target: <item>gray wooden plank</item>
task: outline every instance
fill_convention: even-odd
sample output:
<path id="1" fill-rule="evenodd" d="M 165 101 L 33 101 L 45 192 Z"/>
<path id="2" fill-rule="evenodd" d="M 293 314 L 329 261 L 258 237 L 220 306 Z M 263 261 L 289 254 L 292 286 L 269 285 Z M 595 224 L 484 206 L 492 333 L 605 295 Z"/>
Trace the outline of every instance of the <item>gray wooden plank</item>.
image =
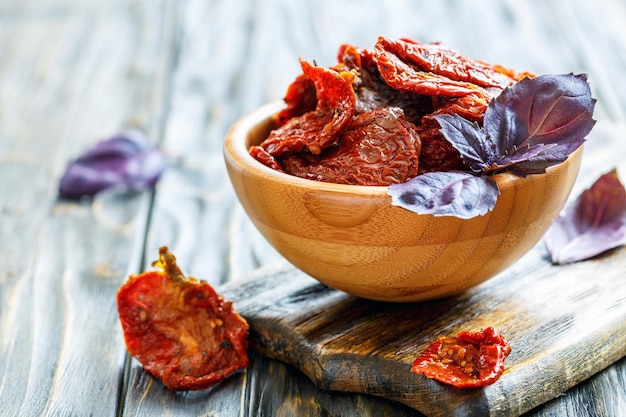
<path id="1" fill-rule="evenodd" d="M 439 301 L 401 305 L 367 302 L 324 287 L 292 267 L 285 266 L 256 275 L 242 285 L 222 287 L 224 294 L 238 302 L 239 312 L 251 322 L 253 347 L 264 354 L 290 363 L 307 374 L 322 388 L 352 392 L 367 392 L 403 402 L 429 415 L 518 415 L 554 397 L 626 355 L 624 335 L 626 327 L 623 310 L 626 288 L 620 278 L 624 273 L 623 262 L 626 252 L 622 249 L 587 262 L 566 266 L 553 266 L 545 257 L 545 249 L 538 247 L 515 267 L 471 291 Z M 412 376 L 408 369 L 419 352 L 429 344 L 434 334 L 454 334 L 463 329 L 493 325 L 505 334 L 512 347 L 505 374 L 495 384 L 478 391 L 458 391 Z M 589 279 L 591 270 L 598 274 L 594 280 Z M 620 396 L 613 400 L 619 404 Z"/>
<path id="2" fill-rule="evenodd" d="M 66 163 L 92 144 L 126 126 L 151 129 L 163 102 L 169 51 L 165 42 L 168 34 L 160 20 L 164 2 L 99 2 L 96 7 L 80 6 L 80 2 L 64 1 L 39 7 L 31 2 L 2 4 L 0 79 L 0 194 L 0 243 L 3 254 L 0 270 L 0 409 L 3 415 L 37 416 L 50 415 L 88 415 L 116 409 L 125 354 L 114 301 L 117 287 L 140 262 L 150 200 L 150 193 L 126 195 L 104 194 L 92 202 L 71 203 L 57 200 L 58 181 Z"/>
<path id="3" fill-rule="evenodd" d="M 626 357 L 603 372 L 592 377 L 583 383 L 576 386 L 561 395 L 557 398 L 537 408 L 528 414 L 537 417 L 560 416 L 592 417 L 597 416 L 622 416 L 626 407 L 626 395 L 623 394 L 623 389 L 621 395 L 606 395 L 606 393 L 615 391 L 617 387 L 623 387 L 626 382 Z"/>
<path id="4" fill-rule="evenodd" d="M 176 51 L 175 65 L 171 77 L 172 87 L 167 101 L 168 111 L 163 120 L 163 149 L 175 158 L 173 163 L 168 167 L 157 187 L 146 243 L 146 265 L 158 257 L 158 247 L 167 245 L 186 274 L 204 279 L 215 286 L 229 279 L 241 269 L 246 273 L 260 266 L 242 229 L 237 227 L 242 217 L 241 210 L 234 209 L 235 202 L 223 166 L 221 149 L 222 137 L 236 116 L 237 104 L 233 97 L 238 92 L 242 54 L 232 52 L 248 49 L 247 31 L 235 32 L 232 27 L 245 27 L 250 13 L 250 1 L 217 2 L 189 1 L 171 3 L 177 6 L 170 11 L 175 17 L 177 38 L 172 49 Z M 137 361 L 132 359 L 129 363 L 122 415 L 128 416 L 179 415 L 240 415 L 248 390 L 247 371 L 232 377 L 210 390 L 201 392 L 172 393 L 145 372 Z M 240 257 L 232 245 L 243 248 Z"/>

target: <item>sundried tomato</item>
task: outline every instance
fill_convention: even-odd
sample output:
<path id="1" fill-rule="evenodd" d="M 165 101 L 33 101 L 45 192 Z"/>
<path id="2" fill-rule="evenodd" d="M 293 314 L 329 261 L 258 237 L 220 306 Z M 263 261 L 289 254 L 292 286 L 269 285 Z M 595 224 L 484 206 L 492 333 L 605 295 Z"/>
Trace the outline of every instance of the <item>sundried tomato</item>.
<path id="1" fill-rule="evenodd" d="M 420 94 L 435 96 L 458 97 L 468 95 L 475 95 L 478 97 L 483 97 L 487 95 L 484 89 L 470 82 L 455 80 L 443 75 L 423 70 L 404 61 L 392 51 L 386 50 L 383 44 L 379 42 L 375 46 L 378 68 L 386 83 L 395 89 L 411 91 Z"/>
<path id="2" fill-rule="evenodd" d="M 263 147 L 259 146 L 251 146 L 249 150 L 250 155 L 260 162 L 272 169 L 282 172 L 284 171 L 281 166 L 275 158 L 266 151 Z"/>
<path id="3" fill-rule="evenodd" d="M 464 164 L 459 152 L 445 139 L 440 131 L 439 125 L 427 128 L 421 127 L 419 130 L 419 135 L 421 142 L 421 150 L 419 168 L 419 174 L 430 172 L 442 172 L 454 170 L 463 170 Z"/>
<path id="4" fill-rule="evenodd" d="M 375 142 L 368 138 L 358 145 L 355 134 L 372 135 L 377 132 L 393 143 L 403 142 L 406 136 L 395 138 L 391 132 L 404 134 L 403 128 L 386 132 L 376 128 L 377 121 L 383 120 L 381 109 L 393 108 L 402 109 L 404 120 L 414 126 L 412 137 L 416 131 L 420 145 L 413 148 L 417 151 L 418 174 L 436 171 L 467 170 L 458 151 L 444 137 L 434 116 L 442 114 L 458 115 L 481 126 L 488 104 L 506 88 L 531 73 L 519 73 L 500 66 L 465 57 L 453 50 L 436 43 L 420 43 L 407 39 L 393 39 L 379 37 L 372 51 L 345 44 L 340 46 L 337 55 L 338 64 L 326 69 L 301 61 L 303 72 L 289 87 L 285 98 L 286 108 L 276 115 L 277 127 L 261 145 L 250 149 L 251 156 L 271 168 L 307 178 L 341 183 L 365 185 L 386 185 L 409 180 L 415 171 L 414 155 L 408 156 L 408 152 L 395 155 L 394 146 L 380 146 L 380 161 L 384 161 L 376 167 L 369 157 L 363 157 L 362 151 L 371 156 L 374 152 L 366 147 Z M 375 124 L 371 129 L 364 127 L 360 121 L 368 119 Z M 391 179 L 391 167 L 399 168 L 395 179 Z M 345 139 L 351 139 L 346 145 L 340 142 Z M 383 174 L 374 174 L 377 168 Z"/>
<path id="5" fill-rule="evenodd" d="M 327 150 L 320 155 L 300 154 L 292 154 L 280 159 L 280 163 L 286 173 L 305 178 L 328 182 L 358 185 L 389 185 L 405 181 L 417 175 L 418 169 L 418 157 L 420 153 L 420 143 L 415 126 L 406 120 L 401 109 L 388 107 L 368 112 L 357 116 L 341 137 L 337 145 Z"/>
<path id="6" fill-rule="evenodd" d="M 444 337 L 435 341 L 423 352 L 417 357 L 412 366 L 411 371 L 450 385 L 459 388 L 467 388 L 480 387 L 492 384 L 500 377 L 504 370 L 504 361 L 511 351 L 509 344 L 493 327 L 489 327 L 479 332 L 461 332 L 455 337 Z"/>
<path id="7" fill-rule="evenodd" d="M 117 306 L 128 352 L 142 364 L 146 371 L 154 375 L 168 388 L 175 391 L 205 389 L 222 380 L 235 371 L 248 366 L 247 344 L 248 323 L 233 310 L 232 303 L 224 300 L 207 282 L 184 276 L 176 264 L 175 257 L 163 246 L 159 252 L 159 260 L 153 264 L 163 269 L 131 276 L 120 288 L 117 295 Z"/>
<path id="8" fill-rule="evenodd" d="M 468 95 L 467 96 L 451 98 L 433 98 L 433 112 L 424 116 L 421 120 L 421 125 L 430 127 L 435 126 L 439 127 L 439 123 L 434 118 L 435 115 L 443 114 L 458 115 L 468 120 L 482 124 L 484 114 L 489 103 L 483 99 L 478 99 L 474 96 Z"/>
<path id="9" fill-rule="evenodd" d="M 305 150 L 313 154 L 320 154 L 323 149 L 335 144 L 341 131 L 351 122 L 355 109 L 356 99 L 352 84 L 354 76 L 349 72 L 338 72 L 332 69 L 314 66 L 301 59 L 302 72 L 307 75 L 315 85 L 317 102 L 315 109 L 298 117 L 292 117 L 281 126 L 271 132 L 266 140 L 259 145 L 274 157 Z"/>
<path id="10" fill-rule="evenodd" d="M 404 62 L 414 65 L 422 71 L 429 72 L 443 76 L 451 80 L 468 82 L 484 88 L 493 87 L 502 88 L 512 85 L 516 80 L 509 75 L 514 75 L 513 71 L 507 70 L 501 66 L 496 66 L 477 60 L 466 57 L 456 51 L 446 47 L 439 43 L 422 43 L 407 39 L 391 39 L 379 36 L 378 45 L 383 49 L 396 55 Z"/>
<path id="11" fill-rule="evenodd" d="M 344 44 L 339 47 L 337 54 L 337 60 L 340 65 L 345 65 L 347 69 L 353 69 L 357 70 L 361 69 L 362 65 L 362 56 L 363 52 L 353 45 L 349 44 Z"/>
<path id="12" fill-rule="evenodd" d="M 378 69 L 376 57 L 370 52 L 366 50 L 358 50 L 355 46 L 345 45 L 340 48 L 339 57 L 347 68 L 355 70 L 355 79 L 353 84 L 357 98 L 355 115 L 388 107 L 397 107 L 402 109 L 407 120 L 415 124 L 419 124 L 422 117 L 433 111 L 432 101 L 430 97 L 409 91 L 394 89 L 385 82 Z"/>
<path id="13" fill-rule="evenodd" d="M 284 99 L 286 107 L 277 114 L 275 118 L 277 126 L 282 126 L 285 122 L 294 117 L 297 117 L 314 110 L 317 104 L 317 99 L 315 85 L 307 73 L 302 73 L 289 85 L 286 93 Z"/>

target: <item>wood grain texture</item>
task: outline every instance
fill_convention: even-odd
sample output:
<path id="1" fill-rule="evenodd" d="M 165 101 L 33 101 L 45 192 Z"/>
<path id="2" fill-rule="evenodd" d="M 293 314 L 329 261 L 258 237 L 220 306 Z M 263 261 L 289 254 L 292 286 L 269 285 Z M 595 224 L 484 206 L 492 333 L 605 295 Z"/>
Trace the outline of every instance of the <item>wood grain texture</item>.
<path id="1" fill-rule="evenodd" d="M 57 200 L 58 181 L 66 163 L 92 144 L 126 126 L 151 130 L 151 119 L 160 119 L 170 51 L 170 47 L 156 38 L 158 32 L 167 38 L 167 27 L 146 23 L 159 21 L 164 3 L 134 4 L 130 2 L 111 5 L 104 3 L 76 8 L 57 3 L 36 8 L 25 1 L 2 14 L 1 35 L 0 100 L 0 245 L 2 249 L 0 278 L 0 414 L 8 416 L 87 415 L 93 410 L 115 410 L 118 404 L 125 353 L 113 300 L 118 287 L 128 274 L 139 268 L 150 200 L 150 194 L 121 195 L 108 192 L 91 201 L 72 203 Z"/>
<path id="2" fill-rule="evenodd" d="M 223 288 L 223 294 L 238 301 L 239 312 L 249 321 L 253 332 L 251 346 L 262 354 L 288 363 L 300 369 L 322 389 L 373 394 L 404 403 L 430 416 L 464 415 L 471 416 L 517 416 L 549 400 L 626 356 L 626 321 L 623 316 L 626 299 L 626 280 L 618 279 L 626 273 L 626 250 L 619 250 L 576 267 L 554 266 L 533 258 L 533 264 L 538 265 L 531 273 L 518 274 L 514 269 L 466 293 L 436 301 L 398 305 L 359 299 L 325 286 L 286 263 L 282 269 L 270 270 L 241 285 Z M 437 337 L 454 335 L 463 330 L 477 331 L 493 325 L 507 338 L 512 347 L 504 375 L 494 384 L 481 390 L 457 390 L 412 374 L 409 369 L 414 359 Z M 593 270 L 596 279 L 588 279 Z"/>
<path id="3" fill-rule="evenodd" d="M 207 392 L 171 394 L 125 355 L 113 295 L 128 273 L 141 271 L 156 255 L 157 246 L 168 243 L 187 272 L 216 284 L 241 282 L 253 272 L 280 259 L 249 222 L 231 191 L 221 157 L 221 141 L 233 121 L 261 104 L 280 99 L 287 85 L 299 73 L 298 55 L 325 65 L 334 62 L 337 46 L 346 41 L 361 46 L 372 45 L 378 35 L 405 36 L 425 41 L 439 40 L 467 55 L 534 72 L 587 72 L 598 103 L 595 114 L 598 123 L 589 141 L 574 194 L 615 165 L 626 176 L 626 74 L 624 68 L 626 6 L 622 0 L 459 1 L 380 1 L 194 0 L 0 0 L 0 307 L 0 416 L 118 416 L 190 415 L 205 416 L 378 415 L 420 416 L 419 411 L 379 397 L 321 390 L 294 367 L 255 354 L 249 369 Z M 154 195 L 108 195 L 78 204 L 56 201 L 56 184 L 66 163 L 89 145 L 127 125 L 140 128 L 175 157 Z M 623 359 L 525 416 L 619 416 L 626 407 L 626 363 Z M 531 263 L 521 262 L 507 273 L 531 274 L 546 261 L 536 250 Z"/>

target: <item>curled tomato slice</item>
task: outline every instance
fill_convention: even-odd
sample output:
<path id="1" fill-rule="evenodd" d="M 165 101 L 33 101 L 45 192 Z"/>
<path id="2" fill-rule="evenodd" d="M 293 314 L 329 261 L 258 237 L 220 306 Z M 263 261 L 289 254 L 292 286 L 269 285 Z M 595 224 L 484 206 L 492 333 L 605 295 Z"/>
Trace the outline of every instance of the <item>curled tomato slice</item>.
<path id="1" fill-rule="evenodd" d="M 310 111 L 314 110 L 317 104 L 316 88 L 314 83 L 308 74 L 302 73 L 289 85 L 286 93 L 284 99 L 286 107 L 277 114 L 275 119 L 277 126 L 282 126 L 285 122 L 294 117 L 298 117 Z"/>
<path id="2" fill-rule="evenodd" d="M 468 81 L 452 79 L 444 75 L 428 71 L 425 71 L 404 61 L 392 51 L 386 50 L 383 44 L 379 42 L 375 46 L 376 57 L 379 70 L 386 83 L 395 89 L 411 91 L 417 93 L 431 96 L 452 97 L 459 97 L 468 95 L 472 95 L 479 99 L 484 99 L 489 96 L 486 91 L 481 87 Z"/>
<path id="3" fill-rule="evenodd" d="M 305 78 L 299 77 L 298 81 L 289 89 L 287 100 L 287 113 L 277 115 L 277 122 L 283 124 L 271 132 L 268 137 L 261 145 L 270 155 L 277 157 L 306 150 L 315 155 L 319 155 L 322 150 L 335 144 L 340 134 L 351 121 L 355 111 L 356 98 L 352 85 L 355 76 L 349 71 L 339 72 L 333 69 L 315 66 L 304 60 L 300 60 Z M 306 77 L 311 80 L 315 88 L 316 96 L 316 108 L 296 117 L 285 120 L 289 115 L 294 115 L 306 110 L 310 106 L 309 99 L 304 99 L 307 104 L 300 105 L 292 95 L 301 88 L 305 90 L 311 88 L 306 81 Z"/>
<path id="4" fill-rule="evenodd" d="M 511 349 L 507 341 L 493 327 L 489 327 L 480 332 L 461 332 L 455 337 L 444 337 L 435 341 L 423 352 L 417 357 L 412 366 L 411 371 L 453 386 L 457 388 L 470 388 L 486 386 L 492 384 L 500 377 L 504 370 L 504 361 Z"/>
<path id="5" fill-rule="evenodd" d="M 318 156 L 303 154 L 289 155 L 279 161 L 285 172 L 299 177 L 340 184 L 373 185 L 383 186 L 406 181 L 418 174 L 418 158 L 421 144 L 414 125 L 406 121 L 402 110 L 394 107 L 387 107 L 358 115 L 343 133 L 337 145 Z"/>
<path id="6" fill-rule="evenodd" d="M 160 267 L 162 271 L 153 271 L 131 276 L 127 282 L 122 285 L 117 294 L 118 311 L 128 352 L 142 364 L 145 370 L 155 376 L 168 388 L 175 391 L 205 389 L 222 380 L 235 371 L 248 366 L 247 345 L 248 323 L 233 310 L 231 302 L 225 301 L 207 282 L 184 276 L 176 264 L 175 258 L 165 247 L 161 247 L 159 259 L 153 265 Z"/>
<path id="7" fill-rule="evenodd" d="M 485 88 L 494 87 L 501 89 L 511 85 L 516 81 L 513 77 L 516 73 L 501 66 L 496 66 L 463 56 L 455 50 L 445 47 L 439 43 L 421 43 L 406 39 L 392 39 L 379 37 L 378 42 L 382 48 L 399 56 L 401 60 L 416 66 L 421 70 L 441 75 L 453 80 L 469 82 Z"/>

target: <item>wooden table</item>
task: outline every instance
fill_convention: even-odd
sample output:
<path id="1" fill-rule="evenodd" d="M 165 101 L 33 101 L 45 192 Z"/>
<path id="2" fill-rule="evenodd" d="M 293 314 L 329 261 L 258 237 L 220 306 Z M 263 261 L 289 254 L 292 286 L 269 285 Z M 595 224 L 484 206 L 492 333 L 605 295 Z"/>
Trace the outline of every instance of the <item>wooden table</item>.
<path id="1" fill-rule="evenodd" d="M 234 197 L 222 160 L 222 139 L 233 121 L 263 103 L 281 99 L 286 87 L 299 72 L 298 56 L 331 66 L 341 42 L 369 48 L 379 35 L 443 42 L 467 55 L 538 73 L 587 72 L 595 98 L 597 126 L 592 133 L 574 195 L 614 165 L 626 179 L 626 5 L 622 0 L 436 1 L 320 1 L 82 0 L 20 1 L 0 0 L 0 379 L 0 416 L 157 416 L 421 415 L 408 407 L 372 396 L 321 391 L 295 368 L 253 353 L 250 368 L 208 391 L 171 394 L 126 355 L 115 304 L 116 291 L 129 274 L 144 270 L 156 256 L 158 246 L 168 245 L 186 272 L 216 285 L 245 280 L 254 270 L 281 260 L 253 228 Z M 103 193 L 92 201 L 68 202 L 57 199 L 57 183 L 68 161 L 93 144 L 125 127 L 139 128 L 173 157 L 156 190 L 130 194 Z M 626 416 L 626 363 L 623 359 L 526 415 L 531 416 Z"/>

